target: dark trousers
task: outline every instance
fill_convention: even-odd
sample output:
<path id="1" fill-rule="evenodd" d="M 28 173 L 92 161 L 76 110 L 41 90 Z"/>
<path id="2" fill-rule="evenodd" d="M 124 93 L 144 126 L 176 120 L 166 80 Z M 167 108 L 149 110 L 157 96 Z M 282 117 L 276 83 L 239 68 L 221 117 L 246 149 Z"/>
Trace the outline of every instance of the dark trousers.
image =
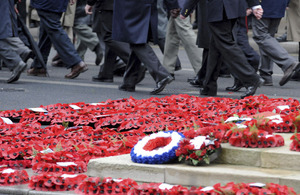
<path id="1" fill-rule="evenodd" d="M 141 62 L 143 63 L 148 70 L 150 74 L 153 78 L 156 83 L 160 81 L 170 75 L 168 71 L 163 67 L 158 58 L 153 50 L 149 45 L 145 43 L 146 44 L 130 44 L 131 52 L 128 64 L 127 64 L 125 73 L 123 77 L 123 84 L 127 86 L 135 86 L 138 78 L 139 73 L 141 69 Z"/>
<path id="2" fill-rule="evenodd" d="M 62 15 L 62 13 L 51 12 L 37 9 L 37 11 L 40 18 L 40 26 L 39 41 L 38 45 L 45 62 L 47 63 L 48 58 L 51 48 L 52 44 L 53 44 L 63 63 L 67 65 L 67 68 L 70 68 L 77 64 L 82 60 L 77 53 L 75 48 L 65 31 L 63 29 L 61 25 L 60 19 Z M 41 63 L 40 65 L 36 59 L 32 64 L 32 68 L 42 68 Z"/>
<path id="3" fill-rule="evenodd" d="M 232 33 L 233 28 L 236 23 L 236 19 L 224 19 L 223 21 L 217 22 L 210 22 L 209 25 L 212 35 L 212 36 L 209 48 L 209 56 L 206 77 L 204 82 L 204 86 L 209 86 L 211 82 L 214 88 L 218 88 L 217 87 L 216 81 L 218 77 L 221 63 L 218 63 L 217 59 L 222 57 L 222 60 L 227 64 L 232 75 L 241 81 L 246 87 L 254 85 L 258 82 L 259 77 L 256 73 L 255 69 L 249 64 L 245 55 L 234 39 L 233 32 Z M 206 89 L 209 91 L 211 89 Z"/>
<path id="4" fill-rule="evenodd" d="M 105 45 L 105 52 L 104 63 L 101 67 L 99 74 L 99 76 L 102 76 L 108 78 L 112 78 L 113 76 L 113 72 L 116 59 L 118 55 L 123 61 L 123 62 L 127 64 L 129 60 L 130 50 L 129 44 L 127 43 L 116 41 L 112 39 L 112 25 L 113 11 L 106 11 L 104 10 L 100 12 L 97 12 L 95 16 L 94 25 L 97 25 L 97 29 L 96 29 L 98 37 L 102 39 L 104 41 Z"/>

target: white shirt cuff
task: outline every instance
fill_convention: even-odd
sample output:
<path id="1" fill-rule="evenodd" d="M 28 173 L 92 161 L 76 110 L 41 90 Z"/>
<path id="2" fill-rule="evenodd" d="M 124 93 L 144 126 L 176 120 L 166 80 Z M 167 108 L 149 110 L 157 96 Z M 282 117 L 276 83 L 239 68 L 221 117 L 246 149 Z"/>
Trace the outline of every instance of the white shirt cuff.
<path id="1" fill-rule="evenodd" d="M 260 5 L 256 5 L 258 6 L 253 6 L 252 9 L 253 10 L 260 8 L 262 8 L 262 6 Z"/>

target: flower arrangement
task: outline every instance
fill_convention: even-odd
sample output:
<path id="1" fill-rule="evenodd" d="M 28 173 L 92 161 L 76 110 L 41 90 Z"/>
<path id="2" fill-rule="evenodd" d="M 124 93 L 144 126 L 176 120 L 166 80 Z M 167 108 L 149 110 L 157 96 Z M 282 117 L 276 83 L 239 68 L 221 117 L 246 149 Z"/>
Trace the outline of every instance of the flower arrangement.
<path id="1" fill-rule="evenodd" d="M 28 173 L 24 170 L 16 170 L 9 168 L 1 168 L 0 173 L 0 186 L 17 185 L 21 184 L 25 184 L 29 182 L 29 178 Z"/>
<path id="2" fill-rule="evenodd" d="M 80 183 L 78 187 L 76 188 L 75 193 L 83 195 L 90 194 L 88 195 L 97 194 L 128 194 L 129 191 L 132 187 L 137 185 L 137 184 L 134 180 L 127 178 L 129 179 L 120 179 L 122 178 L 117 179 L 113 179 L 109 177 L 104 178 L 94 177 L 89 177 L 85 179 L 84 180 L 84 181 Z"/>
<path id="3" fill-rule="evenodd" d="M 178 158 L 179 162 L 185 162 L 189 164 L 194 165 L 209 164 L 217 158 L 220 153 L 221 149 L 221 145 L 219 140 L 215 139 L 215 138 L 212 133 L 211 135 L 203 136 L 197 136 L 191 139 L 190 138 L 186 138 L 181 141 L 180 140 L 179 147 L 176 151 L 176 155 Z"/>
<path id="4" fill-rule="evenodd" d="M 30 188 L 34 190 L 43 191 L 68 191 L 75 190 L 78 186 L 87 176 L 82 174 L 79 175 L 73 174 L 53 173 L 43 173 L 39 175 L 33 175 L 30 179 L 28 186 Z"/>
<path id="5" fill-rule="evenodd" d="M 178 147 L 180 141 L 184 136 L 181 134 L 177 132 L 173 131 L 164 132 L 160 131 L 162 132 L 155 133 L 145 137 L 138 142 L 133 148 L 130 153 L 132 161 L 137 163 L 154 164 L 161 164 L 169 162 L 177 158 L 175 152 Z"/>
<path id="6" fill-rule="evenodd" d="M 180 185 L 172 185 L 164 183 L 144 183 L 142 184 L 133 186 L 128 193 L 128 195 L 149 194 L 157 194 L 172 195 L 179 194 L 184 195 L 188 195 L 189 193 L 189 189 Z"/>

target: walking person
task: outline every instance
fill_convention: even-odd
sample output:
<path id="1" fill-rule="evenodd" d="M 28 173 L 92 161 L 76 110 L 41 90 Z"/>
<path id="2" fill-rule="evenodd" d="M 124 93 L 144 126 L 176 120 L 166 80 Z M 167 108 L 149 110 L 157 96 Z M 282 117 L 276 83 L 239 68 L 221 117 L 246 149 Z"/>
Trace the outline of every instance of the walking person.
<path id="1" fill-rule="evenodd" d="M 0 4 L 0 11 L 2 14 L 2 21 L 0 24 L 0 59 L 3 60 L 6 65 L 12 72 L 11 76 L 10 77 L 7 81 L 7 83 L 12 83 L 16 81 L 20 78 L 21 73 L 26 69 L 27 65 L 21 58 L 19 54 L 14 50 L 10 44 L 8 39 L 12 38 L 13 37 L 17 37 L 17 23 L 16 16 L 14 8 L 14 0 L 2 0 Z M 30 53 L 28 51 L 27 55 Z"/>
<path id="2" fill-rule="evenodd" d="M 228 66 L 232 75 L 237 78 L 247 87 L 247 91 L 240 98 L 244 98 L 251 95 L 254 95 L 257 89 L 263 82 L 261 78 L 256 73 L 254 68 L 249 63 L 245 55 L 234 39 L 232 30 L 238 18 L 246 16 L 246 9 L 249 7 L 253 7 L 253 14 L 259 19 L 261 16 L 263 11 L 259 5 L 259 1 L 257 0 L 235 0 L 216 0 L 212 1 L 207 1 L 207 19 L 210 31 L 212 35 L 209 47 L 209 55 L 205 78 L 203 85 L 204 85 L 204 90 L 199 93 L 205 95 L 217 95 L 217 77 L 218 79 L 221 64 L 217 63 L 216 59 L 221 57 Z M 186 8 L 181 11 L 182 18 L 186 17 L 190 10 Z M 193 4 L 193 0 L 187 0 L 186 3 Z"/>
<path id="3" fill-rule="evenodd" d="M 85 7 L 86 14 L 92 14 L 93 7 L 95 7 L 94 11 L 93 26 L 93 31 L 96 32 L 99 39 L 102 39 L 105 44 L 105 49 L 104 62 L 100 69 L 98 74 L 92 78 L 93 81 L 104 82 L 113 82 L 114 71 L 117 57 L 118 55 L 123 61 L 123 62 L 127 64 L 129 60 L 130 51 L 129 44 L 112 39 L 112 31 L 114 7 L 114 0 L 104 0 L 100 1 L 96 0 L 87 0 L 87 3 Z"/>
<path id="4" fill-rule="evenodd" d="M 130 58 L 126 68 L 126 71 L 123 77 L 123 84 L 119 86 L 119 89 L 125 91 L 135 91 L 135 86 L 138 81 L 138 75 L 141 66 L 139 62 L 143 63 L 156 83 L 156 87 L 149 94 L 159 94 L 166 86 L 166 85 L 173 81 L 174 79 L 166 69 L 162 65 L 151 47 L 148 43 L 150 37 L 152 37 L 153 42 L 156 43 L 158 39 L 157 32 L 158 21 L 157 16 L 157 1 L 124 0 L 115 0 L 114 8 L 113 29 L 112 33 L 113 39 L 129 43 L 131 50 Z M 179 12 L 177 0 L 165 0 L 166 5 L 171 11 L 173 17 L 177 17 Z"/>
<path id="5" fill-rule="evenodd" d="M 69 79 L 73 79 L 77 77 L 82 73 L 88 70 L 87 66 L 82 60 L 76 51 L 74 45 L 73 45 L 65 31 L 64 31 L 60 21 L 62 15 L 66 10 L 68 4 L 68 0 L 50 0 L 52 1 L 44 0 L 31 0 L 31 6 L 36 9 L 40 18 L 40 25 L 39 42 L 38 44 L 45 62 L 47 64 L 48 57 L 51 49 L 52 43 L 58 54 L 65 65 L 66 63 L 68 70 L 70 67 L 71 72 L 65 75 L 65 78 Z M 46 69 L 42 65 L 38 63 L 36 58 L 27 72 L 28 75 L 33 76 L 46 76 Z M 70 0 L 70 3 L 73 3 L 73 0 Z"/>
<path id="6" fill-rule="evenodd" d="M 264 83 L 269 85 L 273 85 L 272 77 L 273 71 L 273 64 L 276 63 L 283 71 L 284 75 L 278 84 L 281 86 L 285 85 L 291 78 L 295 71 L 300 67 L 300 63 L 293 58 L 279 43 L 274 37 L 274 36 L 277 31 L 282 17 L 284 17 L 285 11 L 289 0 L 274 1 L 272 0 L 262 0 L 261 5 L 264 10 L 262 17 L 260 20 L 253 18 L 252 23 L 253 37 L 254 41 L 258 44 L 261 58 L 261 64 L 259 70 L 260 76 L 264 79 Z"/>
<path id="7" fill-rule="evenodd" d="M 166 35 L 165 50 L 164 52 L 163 65 L 171 74 L 173 77 L 174 75 L 180 44 L 182 43 L 195 74 L 197 74 L 201 67 L 202 62 L 201 57 L 198 53 L 202 53 L 202 48 L 197 47 L 196 43 L 197 37 L 193 29 L 189 15 L 184 19 L 178 17 L 176 18 L 170 17 L 168 23 Z M 181 9 L 182 8 L 185 0 L 178 0 L 178 3 Z"/>

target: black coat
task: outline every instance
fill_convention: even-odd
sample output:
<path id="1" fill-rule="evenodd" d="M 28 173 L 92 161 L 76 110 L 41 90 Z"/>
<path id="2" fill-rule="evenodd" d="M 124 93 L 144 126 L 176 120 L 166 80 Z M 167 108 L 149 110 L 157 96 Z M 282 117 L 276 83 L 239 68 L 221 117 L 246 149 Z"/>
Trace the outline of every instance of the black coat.
<path id="1" fill-rule="evenodd" d="M 158 22 L 157 7 L 157 0 L 115 0 L 112 36 L 114 40 L 130 43 L 139 44 L 147 43 L 149 37 L 149 33 L 152 35 L 153 41 L 156 44 L 158 40 L 157 29 Z M 174 9 L 179 7 L 177 0 L 164 0 L 165 3 L 168 9 Z"/>
<path id="2" fill-rule="evenodd" d="M 224 16 L 225 14 L 228 19 L 235 19 L 241 17 L 246 16 L 246 9 L 250 7 L 252 7 L 256 5 L 259 5 L 259 0 L 207 0 L 207 21 L 209 22 L 213 22 L 222 21 L 224 18 L 225 20 Z M 186 0 L 185 9 L 182 10 L 183 15 L 187 15 L 191 13 L 197 2 L 201 1 L 199 0 Z"/>
<path id="3" fill-rule="evenodd" d="M 14 0 L 1 0 L 0 7 L 1 18 L 0 27 L 0 39 L 4 39 L 8 37 L 17 36 L 17 25 L 16 18 L 12 20 L 10 16 L 10 14 L 11 14 L 15 15 L 14 6 Z"/>

